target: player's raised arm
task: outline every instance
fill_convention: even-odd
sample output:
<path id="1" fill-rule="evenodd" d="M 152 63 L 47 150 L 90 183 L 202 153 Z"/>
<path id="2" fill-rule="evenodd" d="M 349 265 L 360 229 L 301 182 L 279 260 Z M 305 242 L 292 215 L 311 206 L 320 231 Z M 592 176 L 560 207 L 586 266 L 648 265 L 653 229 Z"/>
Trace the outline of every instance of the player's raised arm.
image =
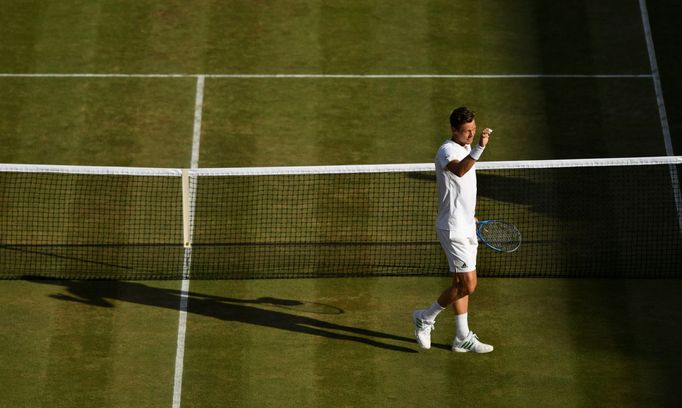
<path id="1" fill-rule="evenodd" d="M 480 136 L 479 143 L 472 147 L 470 154 L 460 161 L 452 161 L 447 166 L 448 170 L 459 177 L 461 177 L 469 171 L 480 157 L 489 141 L 489 137 L 493 130 L 489 128 L 485 128 Z M 457 140 L 468 140 L 462 137 Z"/>

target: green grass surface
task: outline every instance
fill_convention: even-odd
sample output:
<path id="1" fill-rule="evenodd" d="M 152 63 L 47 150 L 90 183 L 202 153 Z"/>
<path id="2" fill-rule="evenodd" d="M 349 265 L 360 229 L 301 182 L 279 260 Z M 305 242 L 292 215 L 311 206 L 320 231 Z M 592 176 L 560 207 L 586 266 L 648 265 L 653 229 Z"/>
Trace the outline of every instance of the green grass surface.
<path id="1" fill-rule="evenodd" d="M 194 109 L 195 80 L 189 79 L 166 79 L 138 80 L 107 78 L 90 79 L 74 78 L 2 78 L 0 90 L 0 132 L 6 148 L 0 151 L 0 162 L 50 164 L 169 167 L 187 167 L 190 160 Z"/>
<path id="2" fill-rule="evenodd" d="M 449 280 L 442 278 L 372 278 L 362 279 L 228 281 L 193 281 L 190 288 L 182 406 L 274 406 L 443 406 L 456 400 L 479 406 L 616 406 L 620 407 L 673 406 L 681 402 L 674 388 L 680 373 L 680 337 L 677 325 L 681 318 L 678 299 L 681 281 L 483 279 L 477 292 L 470 324 L 482 338 L 497 347 L 490 355 L 453 354 L 449 349 L 453 334 L 451 311 L 445 311 L 437 324 L 431 351 L 419 351 L 411 336 L 411 310 L 426 306 Z M 0 336 L 5 353 L 0 371 L 5 389 L 3 397 L 7 406 L 169 406 L 179 290 L 173 282 L 5 281 L 5 311 L 0 318 L 3 327 L 14 327 Z"/>
<path id="3" fill-rule="evenodd" d="M 323 80 L 297 79 L 207 80 L 200 163 L 201 167 L 296 165 L 432 162 L 436 146 L 448 137 L 449 127 L 447 119 L 452 106 L 463 100 L 478 112 L 478 126 L 490 126 L 496 130 L 486 154 L 486 160 L 514 160 L 665 155 L 661 136 L 650 136 L 660 125 L 651 81 L 646 79 L 545 79 L 437 79 Z"/>
<path id="4" fill-rule="evenodd" d="M 467 6 L 442 1 L 390 4 L 379 1 L 346 3 L 341 7 L 314 1 L 291 1 L 268 7 L 252 2 L 194 2 L 191 7 L 180 2 L 58 3 L 11 1 L 1 17 L 1 73 L 327 73 L 512 74 L 648 74 L 649 66 L 637 3 L 610 2 L 548 5 L 528 0 L 512 3 L 488 0 Z M 447 115 L 454 105 L 466 104 L 479 112 L 480 123 L 498 130 L 486 160 L 658 155 L 663 153 L 651 79 L 359 80 L 207 80 L 200 166 L 422 162 L 432 160 L 434 147 L 448 134 Z M 2 162 L 161 166 L 188 166 L 194 96 L 194 79 L 109 79 L 1 78 L 0 131 L 9 147 L 0 156 Z M 663 36 L 661 71 L 667 74 L 668 46 Z M 676 126 L 676 111 L 670 111 L 671 122 Z M 677 92 L 665 96 L 675 103 Z"/>
<path id="5" fill-rule="evenodd" d="M 41 72 L 262 73 L 304 72 L 347 73 L 594 73 L 646 73 L 648 68 L 637 2 L 604 1 L 599 3 L 546 4 L 531 0 L 514 1 L 486 0 L 474 4 L 435 0 L 419 2 L 352 1 L 334 5 L 318 0 L 289 0 L 272 4 L 240 0 L 227 2 L 205 0 L 189 3 L 178 1 L 153 1 L 87 2 L 74 0 L 59 3 L 13 0 L 6 3 L 6 11 L 0 19 L 0 34 L 6 39 L 0 47 L 4 57 L 0 63 L 0 72 Z"/>
<path id="6" fill-rule="evenodd" d="M 168 300 L 162 293 L 178 288 L 177 282 L 163 281 L 145 282 L 143 293 L 115 283 L 71 283 L 71 290 L 66 290 L 64 281 L 6 281 L 2 283 L 3 312 L 0 318 L 0 345 L 3 349 L 0 376 L 3 386 L 2 406 L 11 407 L 139 406 L 152 407 L 170 406 L 172 398 L 173 364 L 176 348 L 177 322 L 177 302 Z"/>
<path id="7" fill-rule="evenodd" d="M 307 280 L 193 281 L 191 285 L 182 406 L 450 406 L 455 402 L 472 406 L 679 406 L 677 379 L 680 375 L 680 283 L 676 280 L 572 280 L 484 279 L 472 302 L 471 326 L 495 348 L 488 356 L 453 355 L 446 349 L 453 337 L 450 317 L 439 318 L 434 350 L 419 353 L 411 339 L 410 312 L 430 304 L 448 280 L 438 278 L 368 278 Z M 567 2 L 482 0 L 474 3 L 433 0 L 421 2 L 350 1 L 337 5 L 317 0 L 270 3 L 257 1 L 70 1 L 9 0 L 0 14 L 0 73 L 155 73 L 178 74 L 243 73 L 458 74 L 648 74 L 650 70 L 637 1 Z M 465 104 L 479 113 L 479 125 L 495 129 L 485 160 L 636 156 L 665 154 L 652 79 L 473 79 L 347 80 L 206 79 L 200 167 L 430 162 L 439 143 L 448 136 L 447 116 L 453 107 Z M 3 312 L 0 316 L 0 381 L 3 385 L 3 406 L 146 406 L 171 406 L 180 282 L 3 281 Z M 0 78 L 0 162 L 161 167 L 189 167 L 195 91 L 195 78 Z M 682 91 L 680 84 L 679 22 L 682 10 L 673 0 L 648 0 L 675 152 L 680 150 Z"/>
<path id="8" fill-rule="evenodd" d="M 679 281 L 519 280 L 484 279 L 476 296 L 470 325 L 497 348 L 492 354 L 481 356 L 451 354 L 449 348 L 453 334 L 451 311 L 446 311 L 439 319 L 432 350 L 417 352 L 412 340 L 410 314 L 415 306 L 425 307 L 449 280 L 440 278 L 369 279 L 299 281 L 293 286 L 287 281 L 231 282 L 193 282 L 191 292 L 215 296 L 189 300 L 189 335 L 185 383 L 189 405 L 203 397 L 202 404 L 215 405 L 226 398 L 242 406 L 443 406 L 458 400 L 481 406 L 661 406 L 675 402 L 676 397 L 670 392 L 679 371 L 678 340 L 674 323 L 681 317 L 676 306 Z M 296 309 L 250 302 L 261 297 L 315 302 L 343 310 L 343 314 L 329 314 L 334 309 L 320 306 L 318 313 L 302 313 Z M 649 348 L 653 339 L 662 343 L 655 349 Z M 660 307 L 665 310 L 652 316 L 651 311 Z"/>

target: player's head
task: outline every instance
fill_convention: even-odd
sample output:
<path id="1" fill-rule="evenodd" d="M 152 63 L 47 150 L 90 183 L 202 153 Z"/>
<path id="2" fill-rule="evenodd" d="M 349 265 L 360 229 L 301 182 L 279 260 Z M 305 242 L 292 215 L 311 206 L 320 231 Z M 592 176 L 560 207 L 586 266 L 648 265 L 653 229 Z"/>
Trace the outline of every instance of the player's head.
<path id="1" fill-rule="evenodd" d="M 454 110 L 453 110 L 450 116 L 450 121 L 451 127 L 455 130 L 459 129 L 463 124 L 467 123 L 471 123 L 475 118 L 475 112 L 471 111 L 465 107 L 460 107 Z"/>
<path id="2" fill-rule="evenodd" d="M 453 140 L 460 145 L 471 144 L 476 132 L 475 113 L 472 111 L 465 107 L 460 107 L 453 111 L 450 116 L 450 122 L 453 135 Z"/>

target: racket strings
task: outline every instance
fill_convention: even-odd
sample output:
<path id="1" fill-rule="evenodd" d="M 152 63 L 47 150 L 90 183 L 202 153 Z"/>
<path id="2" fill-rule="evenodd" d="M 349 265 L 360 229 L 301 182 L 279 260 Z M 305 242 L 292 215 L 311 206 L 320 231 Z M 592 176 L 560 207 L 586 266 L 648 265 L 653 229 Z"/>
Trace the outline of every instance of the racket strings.
<path id="1" fill-rule="evenodd" d="M 508 251 L 516 249 L 520 243 L 520 233 L 513 227 L 503 223 L 494 222 L 486 225 L 482 228 L 483 239 L 500 250 L 506 250 Z"/>

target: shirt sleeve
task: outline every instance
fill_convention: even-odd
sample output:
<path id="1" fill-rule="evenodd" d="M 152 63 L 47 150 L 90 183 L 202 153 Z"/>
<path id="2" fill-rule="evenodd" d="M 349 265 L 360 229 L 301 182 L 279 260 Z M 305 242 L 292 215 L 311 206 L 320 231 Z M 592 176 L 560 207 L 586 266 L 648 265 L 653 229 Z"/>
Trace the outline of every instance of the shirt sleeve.
<path id="1" fill-rule="evenodd" d="M 441 168 L 445 168 L 449 163 L 455 160 L 459 161 L 466 156 L 466 149 L 460 148 L 459 150 L 456 145 L 452 144 L 446 144 L 440 149 L 438 156 L 438 164 Z"/>

